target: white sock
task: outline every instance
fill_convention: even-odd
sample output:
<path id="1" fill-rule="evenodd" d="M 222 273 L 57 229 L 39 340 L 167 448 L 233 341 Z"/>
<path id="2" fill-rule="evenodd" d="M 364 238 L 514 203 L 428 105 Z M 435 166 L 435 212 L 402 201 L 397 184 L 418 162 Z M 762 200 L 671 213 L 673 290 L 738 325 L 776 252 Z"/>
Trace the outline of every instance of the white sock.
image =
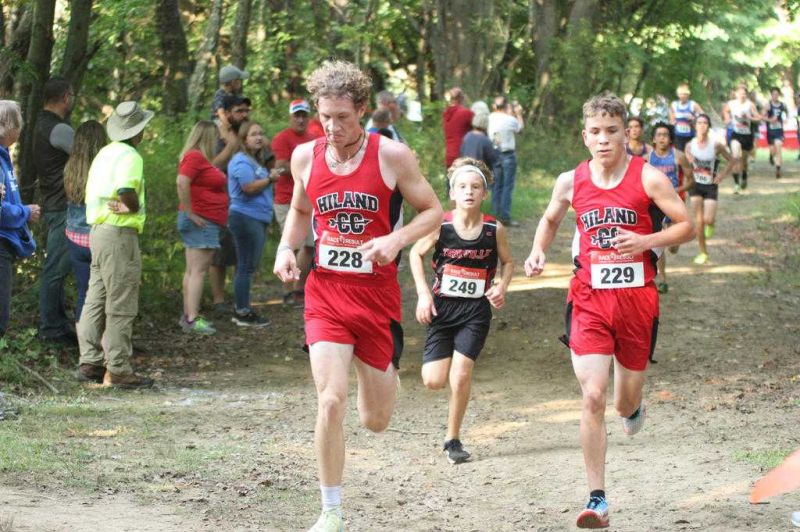
<path id="1" fill-rule="evenodd" d="M 341 493 L 342 489 L 341 486 L 324 486 L 320 485 L 323 512 L 324 511 L 335 509 L 341 510 Z"/>

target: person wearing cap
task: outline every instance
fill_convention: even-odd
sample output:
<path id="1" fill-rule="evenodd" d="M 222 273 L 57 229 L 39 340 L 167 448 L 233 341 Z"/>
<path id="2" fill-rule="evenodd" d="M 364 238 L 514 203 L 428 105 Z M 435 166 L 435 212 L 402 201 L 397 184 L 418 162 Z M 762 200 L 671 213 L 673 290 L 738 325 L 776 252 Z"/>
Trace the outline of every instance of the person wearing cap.
<path id="1" fill-rule="evenodd" d="M 672 102 L 669 109 L 669 122 L 674 126 L 675 136 L 675 148 L 682 152 L 685 148 L 686 144 L 695 136 L 694 123 L 696 117 L 700 114 L 704 113 L 703 109 L 694 101 L 690 99 L 691 92 L 687 83 L 681 83 L 676 90 L 678 100 Z"/>
<path id="2" fill-rule="evenodd" d="M 130 364 L 133 322 L 138 312 L 139 289 L 141 278 L 141 260 L 138 237 L 143 230 L 146 216 L 143 160 L 137 149 L 143 138 L 143 131 L 155 113 L 142 109 L 135 100 L 119 103 L 105 126 L 111 143 L 101 149 L 92 162 L 87 180 L 85 201 L 87 223 L 91 225 L 90 244 L 92 259 L 89 287 L 78 328 L 80 356 L 77 374 L 79 380 L 99 382 L 106 386 L 124 388 L 140 388 L 152 386 L 154 380 L 135 374 Z M 106 345 L 104 361 L 103 335 Z"/>
<path id="3" fill-rule="evenodd" d="M 249 79 L 249 73 L 238 68 L 232 65 L 226 65 L 220 69 L 219 75 L 219 79 L 221 86 L 215 93 L 211 108 L 211 119 L 221 119 L 219 110 L 223 107 L 223 99 L 227 96 L 241 95 L 243 90 L 243 80 Z"/>
<path id="4" fill-rule="evenodd" d="M 452 87 L 448 93 L 449 104 L 442 114 L 442 122 L 445 140 L 445 167 L 448 169 L 459 155 L 460 147 L 465 135 L 470 132 L 472 123 L 473 112 L 464 106 L 465 95 L 461 88 L 457 87 Z"/>
<path id="5" fill-rule="evenodd" d="M 212 164 L 226 174 L 228 165 L 234 154 L 238 152 L 240 148 L 238 134 L 241 124 L 249 119 L 251 107 L 250 99 L 241 95 L 228 95 L 223 98 L 221 117 L 218 124 L 219 134 Z M 226 267 L 236 266 L 236 252 L 233 237 L 226 225 L 220 228 L 220 247 L 215 250 L 209 270 L 209 282 L 212 294 L 212 301 L 216 317 L 225 317 L 231 308 L 224 303 L 225 295 Z"/>
<path id="6" fill-rule="evenodd" d="M 282 233 L 285 227 L 294 188 L 294 181 L 290 166 L 291 156 L 298 145 L 313 141 L 316 137 L 308 130 L 310 111 L 310 105 L 306 100 L 298 99 L 291 102 L 289 106 L 289 127 L 277 133 L 272 141 L 272 150 L 276 158 L 275 169 L 281 177 L 274 187 L 274 215 Z M 302 274 L 301 278 L 284 284 L 284 303 L 299 307 L 303 306 L 304 300 L 304 288 L 305 279 L 314 251 L 314 242 L 313 235 L 309 232 L 297 254 L 297 262 Z"/>
<path id="7" fill-rule="evenodd" d="M 405 141 L 396 128 L 395 124 L 400 117 L 401 111 L 396 98 L 393 93 L 387 90 L 385 90 L 378 93 L 376 97 L 377 109 L 388 109 L 391 116 L 391 122 L 386 129 L 390 130 L 392 133 L 392 139 L 404 143 Z M 366 129 L 368 130 L 374 126 L 372 118 L 366 123 Z"/>

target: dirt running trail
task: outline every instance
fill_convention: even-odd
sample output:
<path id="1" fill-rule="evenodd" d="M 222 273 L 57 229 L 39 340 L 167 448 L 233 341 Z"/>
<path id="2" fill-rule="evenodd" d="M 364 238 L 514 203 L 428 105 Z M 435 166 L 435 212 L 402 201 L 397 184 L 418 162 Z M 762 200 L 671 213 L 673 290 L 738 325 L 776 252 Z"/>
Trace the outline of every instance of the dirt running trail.
<path id="1" fill-rule="evenodd" d="M 800 338 L 797 229 L 772 215 L 787 193 L 800 190 L 800 171 L 792 161 L 780 182 L 771 178 L 766 164 L 757 164 L 748 194 L 734 197 L 730 181 L 722 187 L 716 235 L 709 243 L 710 264 L 695 267 L 696 242 L 684 246 L 669 261 L 670 291 L 661 298 L 661 320 L 655 364 L 650 367 L 645 393 L 649 406 L 646 428 L 633 438 L 625 437 L 609 401 L 607 487 L 611 510 L 611 530 L 638 531 L 661 530 L 789 530 L 789 512 L 800 509 L 800 492 L 772 499 L 765 505 L 748 505 L 746 494 L 763 469 L 740 457 L 800 448 Z M 447 393 L 425 391 L 419 377 L 424 328 L 412 322 L 415 294 L 407 267 L 403 273 L 406 347 L 401 365 L 402 389 L 390 430 L 379 436 L 358 426 L 353 386 L 346 426 L 347 450 L 344 502 L 347 529 L 357 531 L 398 530 L 560 531 L 574 529 L 574 519 L 588 495 L 577 431 L 581 400 L 566 348 L 556 340 L 563 330 L 564 301 L 571 270 L 568 253 L 573 223 L 565 223 L 549 255 L 546 274 L 529 281 L 521 273 L 535 225 L 532 219 L 510 233 L 518 271 L 505 309 L 496 313 L 486 348 L 476 366 L 472 398 L 461 435 L 474 459 L 454 468 L 440 454 L 447 413 Z M 275 324 L 267 332 L 237 331 L 228 325 L 214 338 L 185 345 L 167 325 L 143 345 L 165 368 L 160 392 L 119 397 L 169 415 L 175 447 L 225 447 L 229 451 L 211 467 L 175 477 L 160 471 L 158 481 L 176 489 L 142 491 L 141 484 L 111 495 L 48 486 L 44 499 L 32 487 L 0 487 L 0 531 L 3 515 L 14 518 L 13 530 L 302 530 L 314 523 L 319 511 L 313 444 L 315 397 L 306 358 L 296 348 L 302 325 L 299 313 L 271 305 L 266 309 Z M 189 358 L 204 353 L 190 370 L 170 371 L 176 357 Z M 87 521 L 86 516 L 107 511 L 123 521 Z M 262 294 L 276 298 L 278 286 L 269 285 Z"/>

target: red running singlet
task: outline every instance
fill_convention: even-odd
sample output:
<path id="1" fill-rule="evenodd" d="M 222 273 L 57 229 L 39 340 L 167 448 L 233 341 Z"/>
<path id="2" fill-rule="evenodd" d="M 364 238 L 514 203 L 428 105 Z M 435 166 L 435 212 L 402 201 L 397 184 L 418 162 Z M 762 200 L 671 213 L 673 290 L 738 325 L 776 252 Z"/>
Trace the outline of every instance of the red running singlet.
<path id="1" fill-rule="evenodd" d="M 608 289 L 640 287 L 652 282 L 656 274 L 656 254 L 649 250 L 637 256 L 622 255 L 610 244 L 620 228 L 643 234 L 653 233 L 652 202 L 645 191 L 642 182 L 642 169 L 645 162 L 641 157 L 633 156 L 620 183 L 612 189 L 601 189 L 592 182 L 589 160 L 582 162 L 574 171 L 572 206 L 575 210 L 578 236 L 573 254 L 577 268 L 576 276 L 583 283 L 595 289 Z"/>
<path id="2" fill-rule="evenodd" d="M 402 197 L 397 187 L 390 189 L 386 186 L 380 171 L 378 152 L 381 136 L 369 133 L 365 155 L 359 166 L 351 174 L 337 175 L 330 170 L 326 161 L 327 140 L 319 137 L 315 144 L 311 171 L 306 187 L 306 192 L 313 206 L 312 225 L 315 237 L 314 270 L 321 280 L 330 280 L 367 286 L 377 286 L 397 282 L 397 261 L 383 266 L 364 259 L 363 253 L 356 249 L 367 241 L 389 234 L 402 223 Z"/>

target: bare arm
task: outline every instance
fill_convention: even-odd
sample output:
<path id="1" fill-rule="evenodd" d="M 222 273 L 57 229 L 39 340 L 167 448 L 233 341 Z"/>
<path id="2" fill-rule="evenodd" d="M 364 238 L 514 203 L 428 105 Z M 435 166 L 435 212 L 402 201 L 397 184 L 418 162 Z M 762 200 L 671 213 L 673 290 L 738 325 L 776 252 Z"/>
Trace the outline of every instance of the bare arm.
<path id="1" fill-rule="evenodd" d="M 401 229 L 366 242 L 359 249 L 364 251 L 364 260 L 374 260 L 381 266 L 390 263 L 402 248 L 430 233 L 441 223 L 443 212 L 439 201 L 430 185 L 420 172 L 416 158 L 407 146 L 384 138 L 381 142 L 379 150 L 379 161 L 384 180 L 388 184 L 394 181 L 403 198 L 407 202 L 417 211 L 417 215 Z"/>
<path id="2" fill-rule="evenodd" d="M 192 212 L 191 205 L 191 189 L 190 187 L 191 181 L 186 175 L 179 174 L 176 180 L 177 192 L 180 202 L 183 207 L 184 212 L 191 221 L 198 227 L 206 227 L 206 222 L 203 218 Z"/>
<path id="3" fill-rule="evenodd" d="M 512 278 L 515 266 L 508 242 L 506 228 L 498 221 L 496 237 L 498 255 L 501 267 L 500 279 L 498 283 L 494 284 L 485 294 L 490 303 L 496 308 L 502 308 L 505 303 L 505 297 L 507 290 Z"/>
<path id="4" fill-rule="evenodd" d="M 295 179 L 292 199 L 283 233 L 276 254 L 274 272 L 284 283 L 300 279 L 300 271 L 296 265 L 296 258 L 293 250 L 298 249 L 303 241 L 310 227 L 313 207 L 305 191 L 305 184 L 311 169 L 313 142 L 300 146 L 293 152 L 291 162 L 291 170 L 293 175 L 299 177 Z"/>
<path id="5" fill-rule="evenodd" d="M 687 191 L 694 185 L 693 170 L 692 166 L 689 162 L 686 155 L 682 151 L 675 150 L 676 157 L 676 161 L 683 171 L 684 177 L 684 181 L 682 185 L 675 190 L 679 193 Z"/>
<path id="6" fill-rule="evenodd" d="M 727 103 L 726 102 L 723 106 L 722 111 L 723 120 L 725 124 L 729 124 L 731 121 L 731 114 L 730 109 Z"/>
<path id="7" fill-rule="evenodd" d="M 716 184 L 720 183 L 724 179 L 729 176 L 737 165 L 738 159 L 733 156 L 726 145 L 718 142 L 715 146 L 715 151 L 717 155 L 721 155 L 726 161 L 725 169 L 721 172 L 718 173 L 714 180 Z"/>
<path id="8" fill-rule="evenodd" d="M 555 237 L 557 230 L 571 203 L 574 171 L 570 171 L 561 174 L 558 178 L 554 187 L 551 199 L 536 229 L 531 252 L 524 264 L 526 276 L 532 276 L 539 275 L 544 269 L 546 257 L 545 252 L 549 247 Z"/>
<path id="9" fill-rule="evenodd" d="M 227 166 L 230 160 L 239 148 L 238 138 L 236 133 L 229 124 L 223 112 L 221 116 L 219 128 L 221 138 L 224 142 L 225 146 L 213 159 L 212 164 L 226 173 Z"/>
<path id="10" fill-rule="evenodd" d="M 642 253 L 646 250 L 659 247 L 665 247 L 684 243 L 695 237 L 695 231 L 693 223 L 690 219 L 685 204 L 680 199 L 672 185 L 671 181 L 661 172 L 648 164 L 643 167 L 642 176 L 643 187 L 646 193 L 661 211 L 672 220 L 671 226 L 659 232 L 648 234 L 641 234 L 620 228 L 616 237 L 612 240 L 612 244 L 620 253 L 634 255 Z"/>
<path id="11" fill-rule="evenodd" d="M 696 102 L 693 102 L 693 113 L 696 115 L 705 113 L 704 112 L 704 111 L 700 105 Z"/>
<path id="12" fill-rule="evenodd" d="M 428 285 L 424 269 L 424 257 L 435 245 L 439 238 L 440 230 L 438 229 L 416 242 L 412 247 L 409 253 L 409 260 L 411 272 L 415 282 L 418 299 L 416 311 L 416 318 L 420 323 L 427 324 L 431 322 L 433 316 L 437 314 L 433 300 L 433 296 Z"/>

